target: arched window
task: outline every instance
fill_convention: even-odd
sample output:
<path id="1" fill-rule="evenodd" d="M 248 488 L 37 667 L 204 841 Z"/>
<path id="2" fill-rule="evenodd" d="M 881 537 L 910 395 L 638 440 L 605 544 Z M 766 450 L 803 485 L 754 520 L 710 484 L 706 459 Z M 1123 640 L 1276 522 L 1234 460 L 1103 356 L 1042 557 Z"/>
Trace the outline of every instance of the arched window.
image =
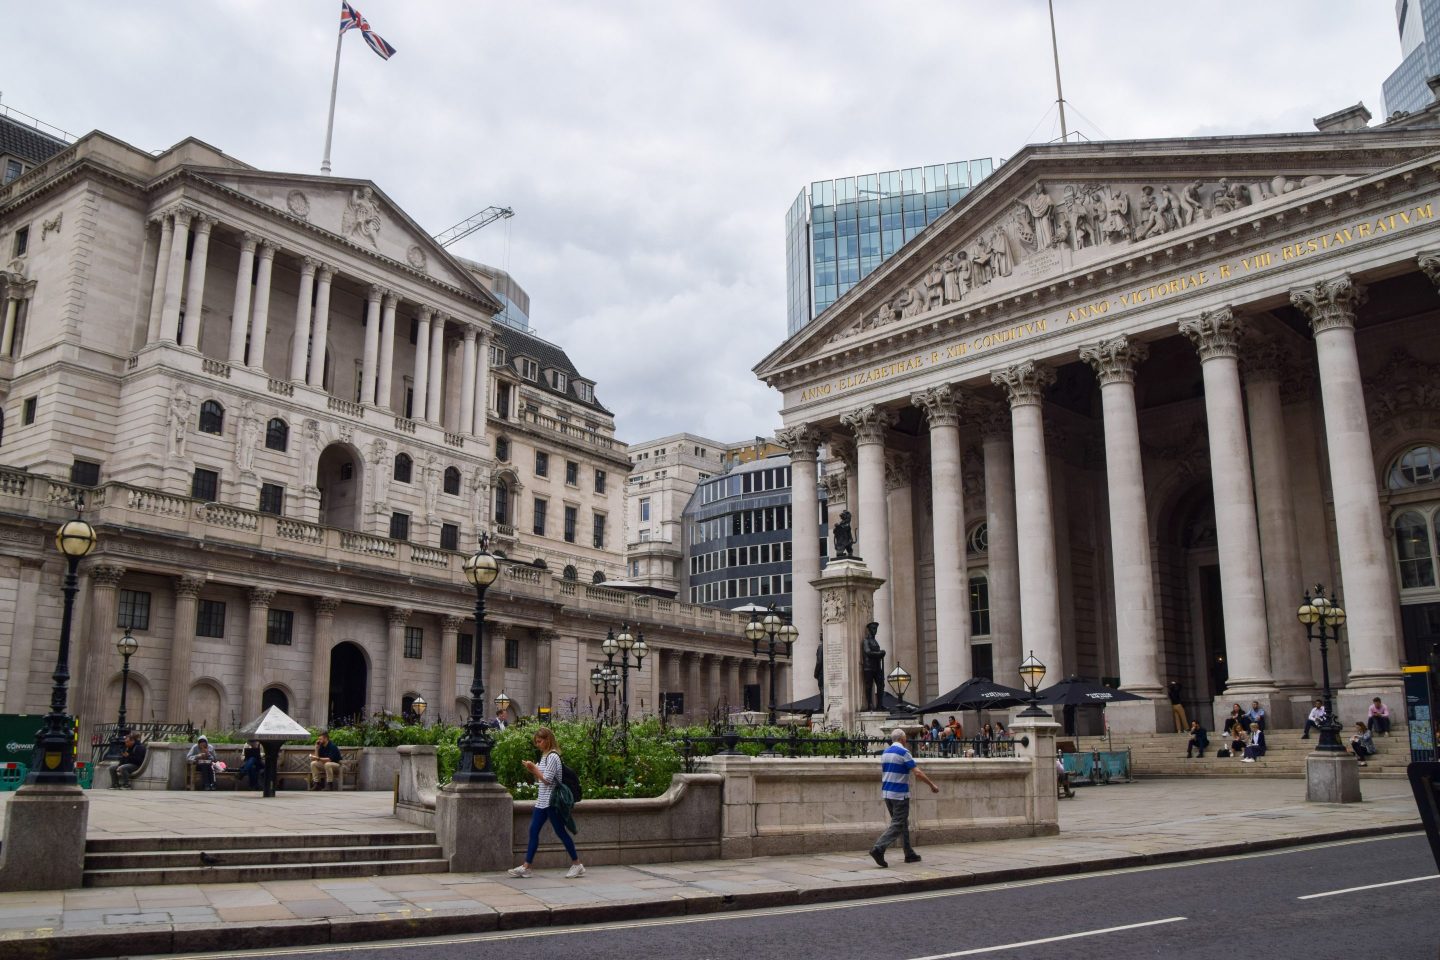
<path id="1" fill-rule="evenodd" d="M 578 569 L 572 564 L 567 564 L 564 568 L 562 574 L 563 579 L 567 581 L 578 581 Z"/>
<path id="2" fill-rule="evenodd" d="M 1440 481 L 1440 448 L 1430 445 L 1421 445 L 1409 449 L 1396 460 L 1390 471 L 1387 481 L 1388 489 L 1397 490 L 1432 483 Z"/>
<path id="3" fill-rule="evenodd" d="M 494 496 L 494 517 L 497 524 L 510 525 L 510 495 L 507 481 L 500 480 L 495 483 Z"/>
<path id="4" fill-rule="evenodd" d="M 1434 513 L 1429 516 L 1417 510 L 1406 510 L 1394 519 L 1394 530 L 1401 589 L 1412 589 L 1436 586 L 1437 581 L 1435 564 L 1434 525 Z"/>
<path id="5" fill-rule="evenodd" d="M 285 452 L 288 448 L 288 442 L 289 428 L 285 421 L 279 418 L 272 418 L 267 425 L 265 445 L 267 449 Z"/>
<path id="6" fill-rule="evenodd" d="M 289 712 L 289 706 L 288 697 L 282 688 L 271 687 L 264 690 L 262 694 L 262 710 L 267 710 L 272 706 L 278 706 L 282 712 Z"/>
<path id="7" fill-rule="evenodd" d="M 548 565 L 543 558 L 536 558 L 532 561 L 531 566 L 543 570 L 548 569 Z"/>
<path id="8" fill-rule="evenodd" d="M 600 584 L 605 582 L 607 578 L 603 571 L 597 570 L 592 574 L 592 584 Z"/>
<path id="9" fill-rule="evenodd" d="M 411 457 L 404 453 L 396 454 L 394 461 L 394 478 L 397 482 L 410 483 L 412 478 L 413 461 Z"/>
<path id="10" fill-rule="evenodd" d="M 981 522 L 972 529 L 967 539 L 967 548 L 969 553 L 982 554 L 988 552 L 988 526 L 987 522 Z"/>
<path id="11" fill-rule="evenodd" d="M 214 400 L 206 400 L 200 406 L 198 428 L 200 432 L 218 435 L 223 434 L 224 408 L 220 403 Z"/>
<path id="12" fill-rule="evenodd" d="M 461 474 L 459 469 L 453 466 L 449 466 L 444 472 L 443 485 L 444 493 L 452 495 L 459 495 L 461 492 Z"/>

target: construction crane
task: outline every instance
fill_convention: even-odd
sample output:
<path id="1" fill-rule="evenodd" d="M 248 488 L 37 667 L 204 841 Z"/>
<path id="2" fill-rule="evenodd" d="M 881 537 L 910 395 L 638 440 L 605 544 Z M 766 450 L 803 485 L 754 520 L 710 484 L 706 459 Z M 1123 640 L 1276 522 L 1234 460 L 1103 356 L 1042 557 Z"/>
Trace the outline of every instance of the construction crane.
<path id="1" fill-rule="evenodd" d="M 442 247 L 446 247 L 474 233 L 497 220 L 513 217 L 513 209 L 506 207 L 490 206 L 437 235 L 432 238 Z"/>

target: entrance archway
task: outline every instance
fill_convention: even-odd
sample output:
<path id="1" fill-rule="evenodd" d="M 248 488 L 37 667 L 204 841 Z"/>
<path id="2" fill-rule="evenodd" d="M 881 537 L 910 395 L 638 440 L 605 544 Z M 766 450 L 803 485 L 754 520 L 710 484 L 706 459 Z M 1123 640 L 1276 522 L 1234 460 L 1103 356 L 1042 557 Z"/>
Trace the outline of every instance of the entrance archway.
<path id="1" fill-rule="evenodd" d="M 1228 669 L 1213 496 L 1209 476 L 1203 476 L 1174 497 L 1157 525 L 1157 555 L 1160 559 L 1161 624 L 1167 645 L 1163 679 L 1180 681 L 1191 713 L 1200 708 L 1202 718 L 1210 716 L 1205 704 L 1223 693 L 1228 677 Z"/>
<path id="2" fill-rule="evenodd" d="M 289 713 L 289 698 L 285 691 L 278 687 L 269 687 L 263 691 L 261 704 L 262 712 L 273 706 L 278 706 L 282 712 Z"/>
<path id="3" fill-rule="evenodd" d="M 359 531 L 361 522 L 363 460 L 358 451 L 346 444 L 335 443 L 325 448 L 318 460 L 316 485 L 320 492 L 320 522 L 324 525 Z"/>
<path id="4" fill-rule="evenodd" d="M 332 725 L 364 719 L 366 712 L 366 694 L 368 686 L 368 662 L 364 652 L 359 645 L 351 641 L 344 641 L 335 645 L 330 656 L 330 691 L 327 722 Z"/>

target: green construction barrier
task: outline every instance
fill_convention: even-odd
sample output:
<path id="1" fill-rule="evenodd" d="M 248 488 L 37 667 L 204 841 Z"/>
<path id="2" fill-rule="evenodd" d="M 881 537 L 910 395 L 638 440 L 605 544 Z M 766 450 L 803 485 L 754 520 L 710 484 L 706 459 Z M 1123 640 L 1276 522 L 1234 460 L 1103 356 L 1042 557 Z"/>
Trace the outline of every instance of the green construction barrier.
<path id="1" fill-rule="evenodd" d="M 2 762 L 0 766 L 0 792 L 17 790 L 23 784 L 28 773 L 28 768 L 24 763 L 12 762 Z"/>

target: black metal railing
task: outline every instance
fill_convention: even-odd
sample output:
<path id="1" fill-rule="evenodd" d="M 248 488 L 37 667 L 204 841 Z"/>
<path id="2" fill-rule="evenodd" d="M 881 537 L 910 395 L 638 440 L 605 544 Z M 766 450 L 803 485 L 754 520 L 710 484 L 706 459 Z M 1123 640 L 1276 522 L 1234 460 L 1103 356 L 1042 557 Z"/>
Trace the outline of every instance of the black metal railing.
<path id="1" fill-rule="evenodd" d="M 193 740 L 197 732 L 191 723 L 169 723 L 141 722 L 125 724 L 124 729 L 135 733 L 141 742 L 148 743 L 167 740 L 172 737 L 184 737 L 188 740 Z M 91 741 L 92 759 L 97 763 L 104 759 L 111 738 L 122 729 L 116 723 L 93 724 Z"/>
<path id="2" fill-rule="evenodd" d="M 685 736 L 678 738 L 686 772 L 694 772 L 697 760 L 705 757 L 746 754 L 773 757 L 825 757 L 844 758 L 877 756 L 891 745 L 890 738 L 846 735 L 818 735 L 793 729 L 789 734 L 774 733 L 756 736 L 746 736 L 734 731 L 707 736 Z M 976 737 L 937 741 L 923 740 L 906 743 L 913 756 L 923 759 L 987 758 L 1014 758 L 1016 743 L 1029 746 L 1029 737 L 995 739 Z"/>

